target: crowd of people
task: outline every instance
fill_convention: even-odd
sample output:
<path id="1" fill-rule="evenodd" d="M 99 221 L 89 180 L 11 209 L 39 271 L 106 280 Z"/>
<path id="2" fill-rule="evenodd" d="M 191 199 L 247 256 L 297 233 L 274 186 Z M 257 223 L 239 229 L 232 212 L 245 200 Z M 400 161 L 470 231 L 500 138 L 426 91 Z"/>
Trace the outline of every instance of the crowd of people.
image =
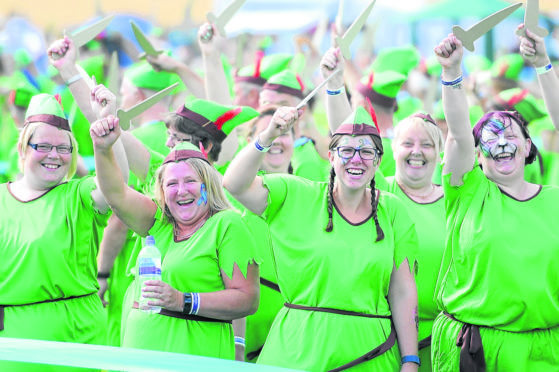
<path id="1" fill-rule="evenodd" d="M 434 56 L 421 56 L 413 46 L 394 46 L 371 56 L 369 67 L 344 59 L 336 43 L 320 57 L 312 47 L 293 54 L 266 54 L 262 45 L 251 62 L 233 67 L 220 51 L 227 42 L 212 23 L 200 26 L 197 37 L 202 73 L 197 72 L 184 57 L 168 54 L 148 55 L 120 69 L 120 89 L 108 78 L 109 60 L 102 37 L 95 41 L 102 58 L 82 57 L 70 37 L 55 39 L 46 51 L 52 70 L 51 76 L 38 76 L 29 65 L 3 73 L 1 177 L 0 256 L 0 337 L 49 340 L 174 352 L 310 371 L 559 371 L 559 272 L 553 264 L 559 259 L 559 218 L 554 208 L 559 201 L 559 79 L 542 37 L 519 24 L 519 50 L 490 62 L 478 56 L 464 56 L 461 40 L 451 33 L 434 48 Z M 153 237 L 161 253 L 161 280 L 139 281 L 138 256 L 147 236 Z M 177 89 L 125 124 L 119 110 L 127 110 L 175 82 Z M 0 371 L 69 371 L 73 368 L 0 360 Z M 324 89 L 300 108 L 299 102 L 323 79 L 328 79 Z M 534 70 L 537 82 L 519 82 L 521 70 Z M 144 312 L 138 304 L 143 297 L 161 312 Z"/>

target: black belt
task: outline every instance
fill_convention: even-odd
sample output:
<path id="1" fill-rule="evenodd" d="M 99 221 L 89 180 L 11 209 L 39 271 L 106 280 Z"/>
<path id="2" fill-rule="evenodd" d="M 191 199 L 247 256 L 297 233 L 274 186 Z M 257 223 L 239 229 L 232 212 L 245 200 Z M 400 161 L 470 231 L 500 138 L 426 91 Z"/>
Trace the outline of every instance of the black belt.
<path id="1" fill-rule="evenodd" d="M 327 372 L 337 372 L 345 370 L 357 365 L 371 360 L 383 354 L 389 350 L 395 345 L 396 337 L 395 327 L 391 321 L 391 332 L 386 341 L 381 344 L 370 351 L 359 357 L 339 367 L 330 370 Z M 370 318 L 391 319 L 391 316 L 376 315 L 350 311 L 330 308 L 316 307 L 312 307 L 285 303 L 284 307 L 301 310 L 324 312 L 345 315 L 364 317 Z"/>
<path id="2" fill-rule="evenodd" d="M 185 314 L 181 312 L 173 311 L 162 308 L 157 314 L 180 319 L 199 321 L 208 322 L 216 322 L 223 323 L 232 324 L 232 320 L 224 320 L 212 318 L 205 317 L 197 315 L 189 314 Z M 135 301 L 132 308 L 139 309 L 139 304 Z"/>
<path id="3" fill-rule="evenodd" d="M 281 293 L 280 289 L 278 284 L 275 283 L 264 278 L 260 277 L 260 284 L 261 284 L 269 288 Z"/>
<path id="4" fill-rule="evenodd" d="M 431 346 L 432 335 L 431 337 L 431 335 L 425 338 L 420 341 L 419 340 L 418 346 L 418 350 L 421 350 L 426 348 L 430 346 Z"/>
<path id="5" fill-rule="evenodd" d="M 87 294 L 67 297 L 54 299 L 50 299 L 36 302 L 23 304 L 14 304 L 10 305 L 2 304 L 0 306 L 0 331 L 4 330 L 4 308 L 7 307 L 18 307 L 31 305 L 35 305 L 45 303 L 57 302 L 67 300 L 84 297 L 89 296 L 97 293 L 95 292 Z"/>
<path id="6" fill-rule="evenodd" d="M 479 326 L 459 321 L 454 316 L 444 312 L 444 315 L 453 320 L 463 324 L 462 328 L 458 335 L 456 345 L 461 348 L 460 355 L 460 366 L 459 368 L 460 372 L 486 372 L 486 363 L 485 363 L 483 346 L 481 338 Z"/>

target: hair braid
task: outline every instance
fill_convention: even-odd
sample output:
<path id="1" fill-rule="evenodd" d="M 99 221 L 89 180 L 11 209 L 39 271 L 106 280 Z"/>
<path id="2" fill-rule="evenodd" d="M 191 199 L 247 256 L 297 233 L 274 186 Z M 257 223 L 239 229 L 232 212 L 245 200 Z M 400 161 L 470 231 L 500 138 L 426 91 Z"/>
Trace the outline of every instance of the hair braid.
<path id="1" fill-rule="evenodd" d="M 375 223 L 376 231 L 377 235 L 376 242 L 380 241 L 384 239 L 384 233 L 378 221 L 377 210 L 378 203 L 375 202 L 376 189 L 375 188 L 375 179 L 374 176 L 370 183 L 371 193 L 371 204 L 373 212 L 373 218 Z"/>
<path id="2" fill-rule="evenodd" d="M 333 229 L 333 218 L 332 220 L 333 212 L 333 192 L 335 176 L 335 172 L 333 166 L 330 171 L 330 177 L 329 181 L 327 199 L 328 223 L 325 230 L 327 232 L 331 232 Z"/>

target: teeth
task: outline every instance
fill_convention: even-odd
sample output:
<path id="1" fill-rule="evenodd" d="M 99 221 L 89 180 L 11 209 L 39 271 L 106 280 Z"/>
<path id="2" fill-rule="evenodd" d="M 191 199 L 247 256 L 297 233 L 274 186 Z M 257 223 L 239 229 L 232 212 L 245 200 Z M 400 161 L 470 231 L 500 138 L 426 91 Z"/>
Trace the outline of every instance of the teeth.
<path id="1" fill-rule="evenodd" d="M 422 160 L 420 160 L 410 159 L 409 161 L 408 159 L 408 164 L 412 165 L 413 166 L 421 166 L 425 164 L 426 163 Z"/>
<path id="2" fill-rule="evenodd" d="M 194 201 L 192 200 L 189 200 L 185 201 L 178 201 L 177 204 L 181 205 L 181 206 L 190 204 Z"/>
<path id="3" fill-rule="evenodd" d="M 283 151 L 280 149 L 275 148 L 277 149 L 275 149 L 273 148 L 269 150 L 269 153 L 272 154 L 281 154 Z"/>
<path id="4" fill-rule="evenodd" d="M 44 164 L 43 166 L 49 169 L 58 169 L 60 166 L 59 165 L 49 164 Z"/>
<path id="5" fill-rule="evenodd" d="M 350 174 L 355 175 L 362 175 L 364 173 L 363 170 L 353 169 L 349 169 L 346 171 Z"/>

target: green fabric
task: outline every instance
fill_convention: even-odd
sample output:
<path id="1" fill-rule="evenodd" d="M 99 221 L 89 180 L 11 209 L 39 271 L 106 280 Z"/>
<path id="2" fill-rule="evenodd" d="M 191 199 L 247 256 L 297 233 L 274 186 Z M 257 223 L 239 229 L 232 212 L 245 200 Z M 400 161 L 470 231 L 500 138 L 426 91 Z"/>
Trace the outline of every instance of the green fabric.
<path id="1" fill-rule="evenodd" d="M 104 61 L 106 57 L 103 55 L 96 55 L 98 56 L 93 56 L 83 60 L 78 61 L 78 65 L 82 67 L 90 77 L 95 75 L 96 82 L 99 84 L 105 84 Z"/>
<path id="2" fill-rule="evenodd" d="M 27 110 L 25 117 L 28 118 L 29 116 L 41 114 L 48 114 L 60 117 L 66 119 L 61 104 L 55 99 L 53 95 L 42 93 L 32 97 Z"/>
<path id="3" fill-rule="evenodd" d="M 96 260 L 100 238 L 108 217 L 94 211 L 91 193 L 96 187 L 92 176 L 58 185 L 39 198 L 25 203 L 17 200 L 9 193 L 7 184 L 0 185 L 0 210 L 11 212 L 0 214 L 0 235 L 4 243 L 0 247 L 0 255 L 4 264 L 0 270 L 0 304 L 24 304 L 53 299 L 91 294 L 85 297 L 35 305 L 12 307 L 5 307 L 4 330 L 0 332 L 0 337 L 9 337 L 102 344 L 105 336 L 106 318 L 98 295 L 97 270 Z M 0 361 L 0 370 L 29 371 L 29 365 L 16 370 Z M 47 369 L 38 368 L 41 372 Z"/>
<path id="4" fill-rule="evenodd" d="M 69 107 L 70 107 L 68 114 L 69 121 L 71 126 L 72 132 L 78 144 L 78 150 L 80 155 L 85 156 L 93 156 L 94 152 L 93 148 L 93 144 L 89 130 L 90 128 L 90 123 L 76 103 L 70 93 L 69 88 L 64 91 L 70 95 L 69 99 L 71 103 Z"/>
<path id="5" fill-rule="evenodd" d="M 370 69 L 376 73 L 387 71 L 394 71 L 407 76 L 411 70 L 412 70 L 420 63 L 420 54 L 416 47 L 412 45 L 408 45 L 400 47 L 391 47 L 385 48 L 381 51 L 373 62 Z"/>
<path id="6" fill-rule="evenodd" d="M 293 169 L 293 174 L 313 181 L 327 181 L 329 176 L 330 168 L 330 162 L 320 157 L 312 141 L 309 140 L 302 145 L 294 147 L 293 155 L 291 160 L 291 164 Z"/>
<path id="7" fill-rule="evenodd" d="M 543 102 L 538 101 L 530 92 L 526 94 L 524 90 L 520 88 L 514 88 L 502 91 L 498 94 L 499 98 L 507 103 L 523 116 L 528 123 L 532 122 L 534 120 L 542 118 L 547 115 L 547 111 Z M 521 100 L 520 97 L 524 97 Z"/>
<path id="8" fill-rule="evenodd" d="M 559 153 L 544 151 L 546 150 L 539 150 L 543 163 L 544 172 L 542 176 L 541 171 L 540 164 L 537 158 L 534 163 L 530 164 L 525 167 L 525 178 L 528 182 L 545 185 L 559 186 Z"/>
<path id="9" fill-rule="evenodd" d="M 138 88 L 147 89 L 155 91 L 159 91 L 168 87 L 176 82 L 180 82 L 180 78 L 175 74 L 164 71 L 156 72 L 147 61 L 141 61 L 129 66 L 124 73 L 124 78 L 129 79 L 132 84 Z"/>
<path id="10" fill-rule="evenodd" d="M 413 264 L 415 260 L 417 244 L 414 228 L 402 203 L 392 194 L 381 192 L 378 207 L 378 219 L 385 235 L 384 240 L 375 243 L 376 231 L 372 217 L 357 225 L 348 224 L 334 207 L 333 216 L 333 231 L 329 233 L 325 231 L 328 218 L 327 209 L 327 182 L 319 183 L 287 175 L 264 175 L 263 184 L 269 191 L 267 207 L 263 214 L 269 225 L 273 246 L 273 258 L 279 286 L 286 302 L 300 305 L 324 307 L 383 315 L 390 315 L 390 310 L 386 298 L 393 266 L 397 267 L 406 259 Z M 337 367 L 362 355 L 385 341 L 390 331 L 390 319 L 373 319 L 291 309 L 283 307 L 280 311 L 272 326 L 258 363 L 316 371 L 322 371 Z M 370 361 L 354 367 L 354 371 L 398 371 L 400 367 L 399 347 L 395 346 L 386 353 Z"/>
<path id="11" fill-rule="evenodd" d="M 444 115 L 442 100 L 438 100 L 436 104 L 435 103 L 435 107 L 433 115 L 434 119 L 439 120 L 445 120 L 445 113 Z"/>
<path id="12" fill-rule="evenodd" d="M 16 69 L 21 69 L 27 67 L 31 62 L 32 64 L 33 60 L 30 54 L 26 49 L 20 48 L 14 52 L 13 57 L 14 60 L 16 65 Z"/>
<path id="13" fill-rule="evenodd" d="M 228 277 L 232 279 L 233 265 L 237 264 L 245 277 L 249 264 L 254 261 L 261 261 L 256 257 L 255 242 L 240 214 L 232 210 L 220 212 L 211 217 L 187 240 L 180 242 L 174 242 L 173 226 L 162 219 L 162 214 L 159 209 L 155 216 L 154 226 L 147 232 L 155 238 L 155 242 L 162 255 L 162 280 L 181 292 L 213 292 L 225 289 L 220 273 L 222 269 Z M 123 347 L 130 347 L 233 359 L 234 355 L 233 330 L 231 324 L 189 321 L 156 314 L 149 314 L 136 309 L 129 309 L 124 330 Z M 135 280 L 130 287 L 137 290 Z"/>
<path id="14" fill-rule="evenodd" d="M 166 145 L 167 139 L 167 135 L 166 133 L 167 129 L 164 122 L 160 121 L 151 121 L 153 122 L 144 123 L 139 127 L 132 130 L 131 133 L 150 149 L 156 152 L 165 156 L 169 154 L 170 150 Z"/>
<path id="15" fill-rule="evenodd" d="M 504 332 L 496 329 L 480 327 L 480 333 L 483 344 L 485 362 L 487 371 L 523 372 L 530 371 L 556 371 L 559 364 L 559 327 L 549 329 L 518 333 L 512 332 Z M 456 341 L 463 326 L 461 322 L 453 321 L 441 313 L 435 321 L 433 329 L 433 370 L 438 371 L 459 372 L 460 348 L 456 346 Z M 435 345 L 440 346 L 435 349 Z"/>
<path id="16" fill-rule="evenodd" d="M 237 126 L 250 120 L 258 116 L 258 112 L 252 108 L 247 106 L 230 106 L 222 105 L 213 101 L 201 99 L 188 99 L 184 106 L 188 109 L 202 116 L 208 120 L 214 122 L 224 120 L 221 124 L 223 126 L 219 129 L 227 135 Z M 236 114 L 233 111 L 238 109 L 242 110 Z M 229 118 L 227 116 L 231 114 L 234 114 Z"/>
<path id="17" fill-rule="evenodd" d="M 520 54 L 508 54 L 498 58 L 493 64 L 491 69 L 491 73 L 493 77 L 498 77 L 505 78 L 511 80 L 518 81 L 521 72 L 524 65 L 524 60 Z"/>
<path id="18" fill-rule="evenodd" d="M 397 123 L 415 113 L 422 110 L 423 106 L 423 101 L 416 97 L 412 96 L 407 96 L 401 99 L 398 99 L 398 108 L 394 115 L 394 122 Z"/>
<path id="19" fill-rule="evenodd" d="M 425 69 L 428 75 L 433 76 L 440 76 L 442 72 L 442 67 L 439 62 L 437 56 L 433 55 L 424 60 L 425 65 Z"/>
<path id="20" fill-rule="evenodd" d="M 359 106 L 346 118 L 342 121 L 341 125 L 346 124 L 364 124 L 372 126 L 376 128 L 376 126 L 370 113 L 363 107 Z"/>
<path id="21" fill-rule="evenodd" d="M 259 78 L 260 77 L 267 80 L 272 76 L 284 70 L 288 67 L 290 63 L 294 56 L 290 54 L 279 54 L 273 54 L 263 57 L 261 61 Z M 241 68 L 238 72 L 237 76 L 255 76 L 255 64 Z"/>
<path id="22" fill-rule="evenodd" d="M 372 80 L 372 86 L 370 76 L 367 76 L 361 79 L 361 83 L 367 87 L 371 88 L 376 92 L 387 97 L 392 98 L 396 97 L 401 87 L 406 80 L 406 76 L 400 73 L 393 71 L 388 70 L 383 72 L 373 73 Z"/>
<path id="23" fill-rule="evenodd" d="M 443 196 L 435 202 L 422 204 L 415 202 L 404 193 L 393 176 L 387 179 L 389 186 L 388 191 L 399 197 L 408 210 L 408 214 L 414 222 L 418 240 L 418 249 L 417 260 L 419 269 L 416 278 L 416 282 L 418 294 L 419 316 L 419 326 L 418 341 L 422 340 L 431 335 L 431 331 L 434 320 L 440 311 L 437 306 L 434 297 L 435 287 L 445 245 L 446 231 L 445 209 Z M 422 357 L 422 371 L 430 371 L 430 365 Z M 430 348 L 423 352 L 423 356 L 429 355 Z"/>
<path id="24" fill-rule="evenodd" d="M 396 165 L 393 153 L 392 146 L 392 139 L 385 137 L 381 137 L 382 141 L 384 153 L 381 160 L 379 168 L 382 172 L 385 177 L 395 176 Z"/>
<path id="25" fill-rule="evenodd" d="M 0 162 L 2 162 L 2 168 L 0 172 L 0 179 L 2 182 L 13 181 L 15 176 L 18 172 L 18 161 L 17 144 L 19 136 L 19 133 L 11 115 L 5 114 L 0 116 Z M 14 165 L 14 153 L 15 155 L 15 168 Z"/>
<path id="26" fill-rule="evenodd" d="M 283 86 L 297 90 L 303 91 L 303 87 L 299 81 L 298 77 L 296 73 L 290 70 L 284 70 L 272 76 L 268 79 L 267 84 L 274 84 Z"/>
<path id="27" fill-rule="evenodd" d="M 23 73 L 19 71 L 15 71 L 9 79 L 9 85 L 11 90 L 15 91 L 14 104 L 23 108 L 27 108 L 31 99 L 31 97 L 40 93 L 29 81 Z"/>
<path id="28" fill-rule="evenodd" d="M 473 128 L 478 121 L 482 118 L 485 113 L 480 105 L 470 105 L 469 108 L 469 115 L 470 123 L 472 127 Z"/>
<path id="29" fill-rule="evenodd" d="M 494 327 L 507 332 L 523 332 L 539 328 L 544 329 L 559 325 L 559 282 L 556 274 L 556 263 L 559 259 L 557 244 L 559 240 L 558 217 L 555 207 L 559 201 L 559 189 L 551 186 L 544 186 L 536 196 L 529 200 L 521 202 L 506 195 L 477 166 L 463 177 L 464 184 L 459 187 L 450 186 L 450 175 L 443 176 L 448 237 L 442 266 L 437 284 L 437 301 L 441 308 L 461 321 L 479 325 Z M 488 348 L 486 356 L 492 351 Z"/>

